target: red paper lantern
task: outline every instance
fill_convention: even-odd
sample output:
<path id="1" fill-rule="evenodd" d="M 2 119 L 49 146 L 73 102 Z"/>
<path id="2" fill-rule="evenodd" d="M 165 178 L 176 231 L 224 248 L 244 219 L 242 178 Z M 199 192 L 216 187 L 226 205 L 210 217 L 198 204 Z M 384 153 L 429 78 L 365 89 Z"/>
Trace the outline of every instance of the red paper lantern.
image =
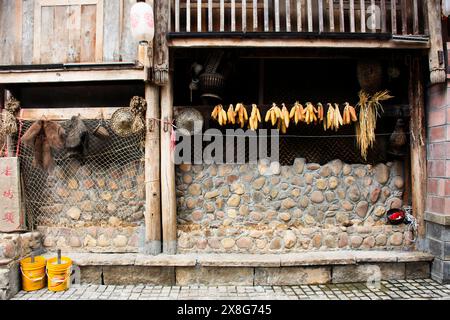
<path id="1" fill-rule="evenodd" d="M 149 42 L 153 41 L 154 37 L 154 28 L 155 30 L 154 21 L 154 14 L 153 9 L 151 5 L 145 2 L 138 2 L 132 6 L 130 14 L 131 27 L 132 35 L 134 39 L 140 42 Z"/>

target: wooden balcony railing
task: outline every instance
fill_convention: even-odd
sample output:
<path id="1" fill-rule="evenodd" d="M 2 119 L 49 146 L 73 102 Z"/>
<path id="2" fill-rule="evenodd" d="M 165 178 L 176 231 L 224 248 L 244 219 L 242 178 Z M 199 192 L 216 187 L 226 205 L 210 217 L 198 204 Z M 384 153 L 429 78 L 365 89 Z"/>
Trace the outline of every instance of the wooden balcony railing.
<path id="1" fill-rule="evenodd" d="M 264 0 L 170 0 L 170 11 L 169 32 L 174 33 L 249 33 L 253 32 L 274 33 L 380 33 L 404 36 L 423 36 L 428 34 L 426 7 L 426 0 Z"/>

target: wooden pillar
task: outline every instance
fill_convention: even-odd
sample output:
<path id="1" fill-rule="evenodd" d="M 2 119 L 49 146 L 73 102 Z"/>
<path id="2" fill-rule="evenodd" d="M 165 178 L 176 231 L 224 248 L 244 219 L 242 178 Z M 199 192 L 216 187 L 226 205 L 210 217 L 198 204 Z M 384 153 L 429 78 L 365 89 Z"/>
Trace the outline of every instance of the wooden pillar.
<path id="1" fill-rule="evenodd" d="M 15 152 L 13 142 L 11 135 L 7 135 L 5 136 L 6 142 L 6 147 L 8 151 L 7 157 L 11 157 L 15 156 Z M 11 92 L 9 90 L 5 90 L 4 93 L 4 106 L 6 106 L 6 103 L 12 96 Z"/>
<path id="2" fill-rule="evenodd" d="M 155 255 L 161 253 L 161 227 L 160 190 L 160 122 L 155 119 L 160 119 L 160 111 L 159 88 L 151 83 L 145 83 L 145 97 L 147 104 L 146 122 L 147 126 L 145 148 L 145 177 L 146 199 L 145 224 L 145 253 Z"/>
<path id="3" fill-rule="evenodd" d="M 409 86 L 409 101 L 411 108 L 410 122 L 411 142 L 411 187 L 412 207 L 413 213 L 419 225 L 418 230 L 418 237 L 423 240 L 425 236 L 425 224 L 424 219 L 426 199 L 427 168 L 426 159 L 426 149 L 425 140 L 426 138 L 425 123 L 424 88 L 421 69 L 420 58 L 416 57 L 411 59 Z M 420 240 L 418 244 L 420 247 Z"/>
<path id="4" fill-rule="evenodd" d="M 163 252 L 167 254 L 175 254 L 177 249 L 177 216 L 176 203 L 175 180 L 174 146 L 173 147 L 171 137 L 172 129 L 171 124 L 173 120 L 173 90 L 172 86 L 173 76 L 169 72 L 169 80 L 167 85 L 161 87 L 161 117 L 162 121 L 161 128 L 161 203 L 162 217 L 163 239 Z"/>
<path id="5" fill-rule="evenodd" d="M 426 2 L 428 17 L 427 21 L 428 21 L 430 41 L 429 62 L 430 76 L 430 80 L 432 84 L 442 83 L 446 81 L 445 58 L 443 46 L 442 31 L 441 6 L 441 0 L 427 0 Z"/>

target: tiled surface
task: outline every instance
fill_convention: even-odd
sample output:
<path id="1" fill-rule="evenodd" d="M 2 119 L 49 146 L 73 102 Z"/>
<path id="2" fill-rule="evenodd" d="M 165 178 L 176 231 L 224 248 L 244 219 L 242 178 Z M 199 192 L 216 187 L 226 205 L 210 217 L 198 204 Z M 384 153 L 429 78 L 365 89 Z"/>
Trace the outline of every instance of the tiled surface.
<path id="1" fill-rule="evenodd" d="M 288 299 L 299 300 L 378 300 L 407 299 L 441 299 L 450 300 L 450 285 L 442 285 L 430 279 L 421 280 L 383 281 L 377 285 L 363 284 L 308 285 L 290 286 L 200 286 L 193 285 L 187 286 L 159 286 L 139 285 L 135 286 L 93 285 L 74 285 L 66 292 L 53 293 L 45 289 L 33 293 L 19 292 L 12 300 L 162 300 L 194 300 L 198 299 L 227 300 L 241 299 L 246 300 L 284 300 Z"/>

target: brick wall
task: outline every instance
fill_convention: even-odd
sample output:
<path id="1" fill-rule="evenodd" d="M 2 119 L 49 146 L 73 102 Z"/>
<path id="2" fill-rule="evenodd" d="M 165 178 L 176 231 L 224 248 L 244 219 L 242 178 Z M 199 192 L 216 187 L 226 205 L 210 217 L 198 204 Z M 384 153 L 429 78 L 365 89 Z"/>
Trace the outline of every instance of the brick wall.
<path id="1" fill-rule="evenodd" d="M 426 208 L 427 245 L 429 250 L 435 257 L 432 270 L 432 276 L 437 280 L 444 282 L 450 282 L 450 96 L 449 92 L 450 88 L 450 83 L 430 86 L 427 92 L 426 112 L 427 116 L 427 185 Z"/>
<path id="2" fill-rule="evenodd" d="M 438 214 L 450 214 L 450 124 L 450 107 L 447 101 L 447 85 L 433 85 L 429 90 L 427 117 L 428 135 L 427 156 L 428 164 L 428 180 L 427 207 L 426 211 Z"/>

